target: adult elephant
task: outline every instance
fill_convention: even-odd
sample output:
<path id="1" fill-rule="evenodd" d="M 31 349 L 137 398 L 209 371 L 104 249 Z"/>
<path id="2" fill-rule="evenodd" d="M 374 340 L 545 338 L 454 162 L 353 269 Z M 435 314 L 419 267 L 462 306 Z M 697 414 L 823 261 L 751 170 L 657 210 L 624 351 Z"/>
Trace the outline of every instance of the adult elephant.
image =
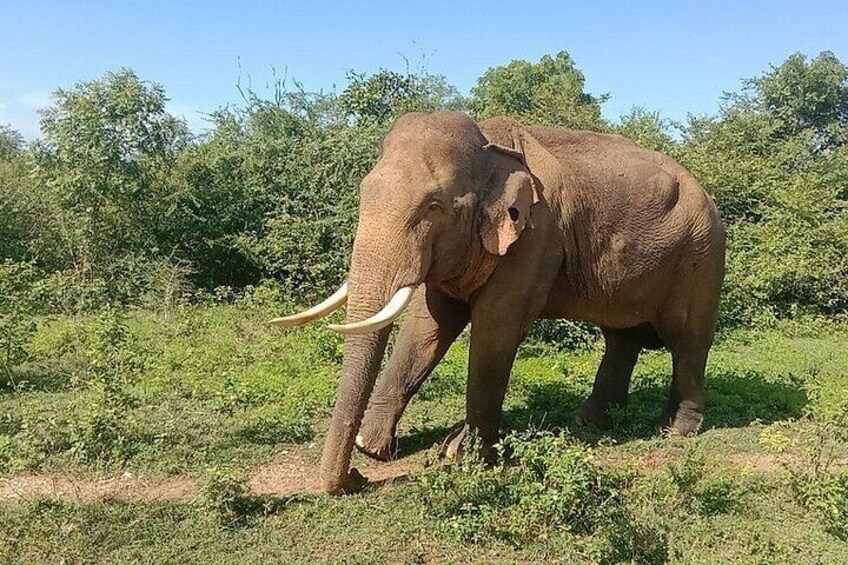
<path id="1" fill-rule="evenodd" d="M 720 289 L 724 271 L 725 234 L 717 208 L 693 176 L 670 157 L 642 148 L 620 136 L 521 124 L 511 118 L 494 118 L 477 124 L 461 112 L 409 113 L 398 119 L 384 140 L 380 159 L 361 183 L 360 213 L 347 284 L 323 303 L 303 313 L 274 321 L 281 325 L 298 325 L 327 314 L 347 301 L 348 324 L 330 327 L 347 335 L 340 385 L 321 461 L 322 488 L 331 493 L 356 491 L 366 480 L 349 466 L 353 445 L 374 458 L 389 459 L 394 455 L 396 426 L 408 402 L 469 321 L 471 325 L 465 425 L 450 440 L 449 451 L 454 453 L 469 430 L 477 433 L 485 452 L 498 440 L 504 396 L 517 349 L 537 318 L 568 318 L 596 323 L 604 332 L 606 348 L 592 391 L 577 417 L 601 427 L 609 424 L 609 408 L 625 403 L 632 369 L 642 348 L 666 346 L 673 356 L 673 375 L 664 424 L 685 435 L 697 432 L 703 419 L 705 362 L 714 337 Z M 385 369 L 374 387 L 392 323 L 407 306 L 409 314 Z"/>

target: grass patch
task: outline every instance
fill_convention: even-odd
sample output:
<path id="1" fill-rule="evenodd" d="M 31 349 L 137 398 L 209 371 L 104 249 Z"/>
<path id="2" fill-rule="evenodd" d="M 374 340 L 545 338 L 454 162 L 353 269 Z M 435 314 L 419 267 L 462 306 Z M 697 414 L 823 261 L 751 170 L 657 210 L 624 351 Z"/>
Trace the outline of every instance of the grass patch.
<path id="1" fill-rule="evenodd" d="M 245 487 L 255 468 L 320 441 L 335 393 L 341 357 L 341 339 L 318 327 L 285 333 L 263 324 L 280 308 L 246 301 L 210 306 L 181 306 L 165 315 L 141 310 L 39 319 L 10 382 L 0 392 L 0 475 L 41 472 L 112 476 L 126 472 L 147 477 L 189 475 L 200 487 L 192 502 L 97 502 L 78 504 L 46 498 L 0 503 L 0 561 L 27 563 L 67 561 L 159 562 L 279 561 L 296 563 L 469 562 L 506 563 L 751 563 L 771 561 L 841 563 L 847 553 L 845 460 L 848 453 L 844 422 L 848 409 L 848 353 L 844 326 L 817 325 L 813 333 L 797 326 L 724 336 L 711 355 L 707 379 L 707 415 L 704 434 L 692 439 L 660 437 L 654 429 L 669 385 L 670 357 L 661 351 L 643 354 L 634 375 L 630 402 L 608 434 L 572 426 L 573 413 L 588 394 L 602 350 L 599 345 L 570 351 L 537 343 L 518 358 L 506 402 L 503 454 L 508 463 L 489 470 L 471 456 L 455 467 L 430 469 L 404 484 L 371 488 L 356 497 L 257 496 Z M 460 339 L 416 397 L 400 425 L 402 457 L 434 447 L 463 419 L 467 343 Z"/>

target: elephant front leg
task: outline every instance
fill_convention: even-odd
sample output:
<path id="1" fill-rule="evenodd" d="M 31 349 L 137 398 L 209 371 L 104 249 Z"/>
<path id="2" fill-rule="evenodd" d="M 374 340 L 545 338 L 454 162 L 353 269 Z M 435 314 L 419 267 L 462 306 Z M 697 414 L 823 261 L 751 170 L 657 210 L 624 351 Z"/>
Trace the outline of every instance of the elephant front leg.
<path id="1" fill-rule="evenodd" d="M 475 300 L 472 311 L 468 380 L 466 396 L 466 423 L 447 439 L 446 456 L 455 459 L 461 455 L 462 446 L 468 434 L 475 434 L 479 440 L 482 457 L 491 462 L 497 457 L 493 446 L 498 442 L 503 414 L 503 404 L 511 372 L 518 348 L 544 305 L 552 276 L 549 272 L 543 272 L 539 278 L 515 277 L 511 279 L 504 273 L 494 279 Z M 512 273 L 522 273 L 519 268 Z"/>
<path id="2" fill-rule="evenodd" d="M 468 305 L 450 298 L 428 284 L 415 293 L 408 310 L 408 317 L 401 330 L 389 361 L 376 385 L 355 441 L 358 450 L 373 458 L 385 461 L 394 458 L 397 451 L 396 431 L 398 422 L 409 402 L 467 324 L 470 316 Z"/>
<path id="3" fill-rule="evenodd" d="M 524 337 L 521 332 L 481 323 L 474 319 L 472 324 L 469 360 L 469 372 L 466 395 L 466 420 L 464 425 L 449 436 L 446 441 L 445 456 L 451 459 L 457 459 L 461 456 L 463 447 L 469 434 L 475 434 L 479 442 L 482 457 L 489 462 L 493 462 L 497 456 L 494 446 L 498 441 L 503 414 L 503 404 L 511 371 L 519 344 Z"/>

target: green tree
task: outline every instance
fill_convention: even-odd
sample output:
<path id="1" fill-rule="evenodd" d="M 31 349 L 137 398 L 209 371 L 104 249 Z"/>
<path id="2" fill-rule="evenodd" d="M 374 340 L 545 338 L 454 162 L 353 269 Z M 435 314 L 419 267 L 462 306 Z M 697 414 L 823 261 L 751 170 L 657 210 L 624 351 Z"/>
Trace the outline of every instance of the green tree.
<path id="1" fill-rule="evenodd" d="M 759 77 L 743 81 L 742 91 L 726 95 L 718 117 L 692 118 L 684 130 L 684 143 L 676 154 L 714 195 L 729 227 L 728 269 L 722 318 L 725 324 L 742 324 L 803 314 L 828 315 L 843 313 L 848 309 L 848 151 L 845 140 L 848 99 L 846 92 L 846 67 L 828 52 L 810 61 L 798 53 Z"/>
<path id="2" fill-rule="evenodd" d="M 7 159 L 14 156 L 20 155 L 23 149 L 23 138 L 20 133 L 12 128 L 8 125 L 0 125 L 0 159 Z"/>
<path id="3" fill-rule="evenodd" d="M 68 241 L 70 267 L 84 272 L 106 269 L 118 257 L 134 254 L 149 256 L 170 251 L 162 248 L 173 226 L 170 220 L 175 196 L 165 181 L 179 151 L 189 143 L 189 133 L 183 122 L 167 113 L 165 106 L 167 99 L 160 85 L 143 81 L 130 69 L 107 73 L 102 79 L 80 83 L 70 90 L 60 89 L 53 94 L 53 105 L 42 112 L 41 128 L 45 139 L 36 149 L 39 178 L 63 214 L 58 220 Z"/>
<path id="4" fill-rule="evenodd" d="M 663 119 L 658 111 L 650 111 L 640 107 L 636 107 L 621 117 L 618 124 L 613 128 L 616 133 L 626 136 L 644 147 L 667 153 L 673 153 L 677 146 L 670 132 L 675 125 L 669 120 Z"/>
<path id="5" fill-rule="evenodd" d="M 325 293 L 344 278 L 355 225 L 359 183 L 377 158 L 381 139 L 395 116 L 410 110 L 434 110 L 459 107 L 457 91 L 438 76 L 423 74 L 401 74 L 384 70 L 372 75 L 351 73 L 349 86 L 339 95 L 306 92 L 300 86 L 290 91 L 284 82 L 277 82 L 270 100 L 246 91 L 244 107 L 227 109 L 214 113 L 214 131 L 205 141 L 181 155 L 177 185 L 193 198 L 184 200 L 185 236 L 182 247 L 197 268 L 199 282 L 204 285 L 253 283 L 263 276 L 280 280 L 288 297 L 307 301 Z"/>
<path id="6" fill-rule="evenodd" d="M 811 132 L 816 142 L 816 149 L 825 150 L 845 144 L 848 139 L 848 68 L 832 52 L 825 51 L 809 61 L 802 53 L 795 53 L 782 64 L 761 76 L 747 81 L 743 95 L 731 99 L 737 106 L 748 107 L 767 114 L 776 121 L 778 133 L 785 138 Z"/>
<path id="7" fill-rule="evenodd" d="M 55 226 L 50 222 L 52 212 L 45 194 L 40 189 L 32 173 L 32 161 L 25 150 L 22 136 L 9 126 L 0 126 L 0 260 L 10 260 L 16 262 L 24 262 L 35 261 L 54 264 L 61 252 L 57 245 Z"/>
<path id="8" fill-rule="evenodd" d="M 443 76 L 424 73 L 416 74 L 407 73 L 403 74 L 393 71 L 383 69 L 372 75 L 350 71 L 347 76 L 349 84 L 339 97 L 339 103 L 343 112 L 358 122 L 369 121 L 384 122 L 408 111 L 431 111 L 447 109 L 462 109 L 462 98 L 454 87 L 448 84 Z"/>
<path id="9" fill-rule="evenodd" d="M 600 106 L 608 99 L 607 95 L 594 96 L 585 92 L 585 78 L 568 53 L 562 51 L 553 56 L 545 55 L 537 64 L 522 60 L 515 60 L 506 65 L 487 69 L 474 87 L 468 104 L 475 118 L 480 120 L 499 115 L 509 115 L 529 124 L 539 124 L 586 129 L 605 130 L 607 125 L 601 114 Z"/>
<path id="10" fill-rule="evenodd" d="M 179 214 L 185 227 L 181 248 L 184 256 L 195 265 L 197 282 L 203 286 L 252 284 L 267 276 L 281 282 L 289 298 L 308 300 L 326 292 L 344 276 L 356 215 L 359 182 L 376 159 L 380 140 L 389 123 L 381 118 L 352 115 L 340 96 L 307 92 L 299 87 L 291 91 L 280 81 L 269 100 L 249 91 L 245 93 L 246 106 L 223 109 L 213 114 L 213 131 L 204 141 L 182 153 L 174 180 L 179 191 L 192 197 L 182 199 Z M 363 107 L 378 107 L 362 96 Z"/>

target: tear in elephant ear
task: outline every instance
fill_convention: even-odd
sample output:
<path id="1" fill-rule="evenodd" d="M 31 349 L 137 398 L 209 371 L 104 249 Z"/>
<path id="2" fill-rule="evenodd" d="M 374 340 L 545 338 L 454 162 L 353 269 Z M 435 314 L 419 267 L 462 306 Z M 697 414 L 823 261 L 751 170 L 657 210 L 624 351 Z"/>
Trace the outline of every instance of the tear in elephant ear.
<path id="1" fill-rule="evenodd" d="M 519 237 L 524 228 L 529 225 L 533 229 L 531 217 L 531 206 L 539 201 L 537 190 L 532 175 L 527 172 L 519 170 L 508 173 L 499 194 L 496 198 L 485 205 L 484 214 L 484 220 L 481 226 L 481 238 L 485 249 L 491 254 L 502 256 L 506 254 L 509 248 Z"/>

